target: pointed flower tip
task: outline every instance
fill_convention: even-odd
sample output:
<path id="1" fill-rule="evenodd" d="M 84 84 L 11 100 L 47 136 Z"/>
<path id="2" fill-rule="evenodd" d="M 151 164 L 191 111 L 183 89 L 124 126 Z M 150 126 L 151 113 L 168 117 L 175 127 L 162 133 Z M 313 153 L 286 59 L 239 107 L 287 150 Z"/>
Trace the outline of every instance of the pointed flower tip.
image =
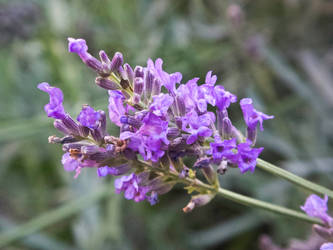
<path id="1" fill-rule="evenodd" d="M 80 38 L 79 39 L 75 39 L 70 37 L 68 39 L 68 51 L 72 53 L 82 54 L 83 53 L 87 52 L 88 48 L 88 47 L 85 40 Z"/>

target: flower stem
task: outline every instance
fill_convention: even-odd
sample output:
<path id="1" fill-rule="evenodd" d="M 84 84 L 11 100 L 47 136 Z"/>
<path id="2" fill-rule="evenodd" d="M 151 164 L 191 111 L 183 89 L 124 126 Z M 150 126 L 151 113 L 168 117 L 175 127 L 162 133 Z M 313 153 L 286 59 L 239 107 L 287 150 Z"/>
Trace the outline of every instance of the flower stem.
<path id="1" fill-rule="evenodd" d="M 327 188 L 314 183 L 307 180 L 289 172 L 270 163 L 258 158 L 257 161 L 257 167 L 261 168 L 263 170 L 285 179 L 291 182 L 292 183 L 297 185 L 305 189 L 318 194 L 322 194 L 327 195 L 331 198 L 333 199 L 333 191 Z"/>
<path id="2" fill-rule="evenodd" d="M 301 212 L 287 208 L 267 202 L 266 202 L 242 195 L 226 189 L 222 188 L 218 188 L 218 190 L 214 190 L 214 187 L 204 183 L 197 179 L 186 178 L 185 181 L 189 184 L 200 187 L 200 188 L 215 192 L 225 198 L 233 201 L 237 203 L 251 207 L 263 209 L 272 212 L 282 215 L 288 216 L 297 219 L 299 219 L 312 224 L 317 224 L 324 225 L 322 221 L 316 218 L 307 215 Z"/>

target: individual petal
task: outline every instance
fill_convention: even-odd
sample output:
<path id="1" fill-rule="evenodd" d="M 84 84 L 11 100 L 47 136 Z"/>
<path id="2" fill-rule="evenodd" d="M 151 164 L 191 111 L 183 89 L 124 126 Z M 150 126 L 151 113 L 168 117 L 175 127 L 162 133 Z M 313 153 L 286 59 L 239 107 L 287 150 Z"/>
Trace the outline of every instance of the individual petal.
<path id="1" fill-rule="evenodd" d="M 109 116 L 110 120 L 118 126 L 120 127 L 122 126 L 122 122 L 121 124 L 120 119 L 125 113 L 125 109 L 124 104 L 123 102 L 125 98 L 124 97 L 120 91 L 114 91 L 110 90 L 109 93 L 109 103 L 108 107 L 109 111 Z"/>
<path id="2" fill-rule="evenodd" d="M 217 80 L 217 76 L 216 75 L 212 75 L 212 71 L 208 71 L 210 72 L 207 72 L 205 80 L 205 83 L 209 85 L 213 85 L 215 84 Z"/>

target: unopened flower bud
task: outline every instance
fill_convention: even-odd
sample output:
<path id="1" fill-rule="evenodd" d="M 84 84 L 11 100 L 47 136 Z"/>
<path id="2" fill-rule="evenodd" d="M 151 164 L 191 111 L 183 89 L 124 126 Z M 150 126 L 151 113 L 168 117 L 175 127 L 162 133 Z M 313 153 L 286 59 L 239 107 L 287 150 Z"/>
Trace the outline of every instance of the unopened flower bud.
<path id="1" fill-rule="evenodd" d="M 86 146 L 82 146 L 81 149 L 82 154 L 91 155 L 96 153 L 100 151 L 98 146 L 94 145 L 88 145 Z"/>
<path id="2" fill-rule="evenodd" d="M 110 75 L 111 73 L 111 62 L 109 58 L 105 52 L 106 51 L 101 50 L 99 53 L 100 58 L 102 62 L 102 64 L 103 70 L 105 74 Z"/>
<path id="3" fill-rule="evenodd" d="M 144 76 L 144 71 L 143 67 L 139 66 L 136 66 L 134 70 L 134 77 L 136 77 L 143 78 Z"/>
<path id="4" fill-rule="evenodd" d="M 187 206 L 183 208 L 183 211 L 186 213 L 190 212 L 196 207 L 204 206 L 205 205 L 209 203 L 214 197 L 214 195 L 212 194 L 202 194 L 194 196 L 193 196 L 191 200 L 187 205 Z"/>
<path id="5" fill-rule="evenodd" d="M 121 123 L 130 125 L 136 128 L 140 128 L 140 127 L 142 123 L 142 122 L 138 120 L 131 116 L 122 116 L 121 118 L 120 116 L 120 121 Z"/>
<path id="6" fill-rule="evenodd" d="M 111 71 L 114 72 L 118 71 L 118 69 L 123 63 L 123 57 L 122 53 L 118 52 L 116 52 L 113 57 L 111 63 Z"/>
<path id="7" fill-rule="evenodd" d="M 65 125 L 62 121 L 62 120 L 57 119 L 55 120 L 54 121 L 54 127 L 58 130 L 64 134 L 70 134 L 70 131 Z"/>
<path id="8" fill-rule="evenodd" d="M 134 80 L 134 93 L 139 94 L 137 95 L 141 95 L 143 91 L 144 85 L 143 78 L 136 77 Z"/>
<path id="9" fill-rule="evenodd" d="M 252 142 L 252 146 L 254 146 L 256 142 L 257 130 L 257 128 L 252 128 L 248 127 L 247 130 L 247 139 L 248 139 Z"/>
<path id="10" fill-rule="evenodd" d="M 95 82 L 98 86 L 108 90 L 115 90 L 120 89 L 119 85 L 115 82 L 108 79 L 109 78 L 97 77 L 95 80 Z"/>
<path id="11" fill-rule="evenodd" d="M 126 73 L 127 79 L 130 83 L 132 83 L 134 79 L 134 72 L 130 65 L 126 63 L 124 65 L 124 69 Z"/>
<path id="12" fill-rule="evenodd" d="M 70 117 L 71 116 L 67 114 L 63 120 L 62 121 L 65 126 L 68 130 L 69 132 L 70 130 L 70 134 L 74 135 L 78 135 L 80 134 L 79 131 L 79 127 L 77 123 Z"/>
<path id="13" fill-rule="evenodd" d="M 184 98 L 182 96 L 178 95 L 177 94 L 176 99 L 177 106 L 179 113 L 180 116 L 185 116 L 186 112 L 186 108 Z"/>
<path id="14" fill-rule="evenodd" d="M 145 98 L 148 99 L 150 98 L 152 91 L 153 84 L 154 80 L 154 76 L 153 72 L 149 71 L 151 70 L 147 70 L 145 71 L 144 80 L 144 86 L 145 94 Z"/>
<path id="15" fill-rule="evenodd" d="M 232 134 L 232 124 L 229 118 L 228 117 L 224 117 L 226 118 L 223 118 L 222 122 L 221 137 L 224 139 L 230 139 Z"/>
<path id="16" fill-rule="evenodd" d="M 155 78 L 153 84 L 152 89 L 152 93 L 153 97 L 155 95 L 159 95 L 161 91 L 161 81 L 157 78 Z"/>

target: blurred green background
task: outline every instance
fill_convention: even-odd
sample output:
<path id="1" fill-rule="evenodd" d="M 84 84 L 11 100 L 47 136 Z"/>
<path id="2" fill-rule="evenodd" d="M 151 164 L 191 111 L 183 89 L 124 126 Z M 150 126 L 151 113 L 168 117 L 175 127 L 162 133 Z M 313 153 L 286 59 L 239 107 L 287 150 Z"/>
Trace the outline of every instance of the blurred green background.
<path id="1" fill-rule="evenodd" d="M 48 0 L 6 1 L 0 0 L 0 218 L 0 240 L 16 239 L 3 249 L 166 249 L 223 249 L 228 250 L 257 249 L 261 235 L 268 234 L 278 245 L 287 245 L 291 238 L 305 239 L 311 233 L 311 225 L 238 205 L 218 197 L 205 207 L 196 209 L 189 215 L 181 211 L 190 198 L 179 186 L 163 197 L 156 206 L 128 201 L 113 192 L 112 179 L 99 179 L 94 169 L 86 169 L 75 181 L 72 174 L 64 171 L 61 165 L 61 147 L 47 143 L 48 136 L 58 133 L 52 128 L 52 120 L 46 117 L 42 107 L 49 101 L 47 95 L 37 90 L 36 86 L 39 82 L 46 81 L 64 90 L 66 108 L 75 118 L 84 103 L 107 110 L 107 93 L 94 85 L 95 74 L 83 65 L 77 56 L 67 52 L 67 37 L 87 39 L 90 52 L 95 56 L 101 48 L 111 55 L 120 50 L 128 63 L 145 65 L 147 58 L 163 57 L 166 72 L 181 71 L 184 82 L 196 76 L 203 78 L 208 70 L 213 70 L 218 77 L 218 82 L 240 97 L 252 97 L 256 107 L 266 113 L 275 115 L 276 119 L 266 122 L 265 132 L 259 134 L 258 145 L 265 147 L 262 158 L 332 189 L 333 169 L 333 70 L 333 2 L 328 0 L 241 0 L 237 1 L 199 0 L 145 0 L 83 1 Z M 308 194 L 259 170 L 241 176 L 236 168 L 220 178 L 223 187 L 257 198 L 298 209 Z M 242 129 L 243 123 L 239 108 L 235 104 L 231 112 L 232 120 Z"/>

